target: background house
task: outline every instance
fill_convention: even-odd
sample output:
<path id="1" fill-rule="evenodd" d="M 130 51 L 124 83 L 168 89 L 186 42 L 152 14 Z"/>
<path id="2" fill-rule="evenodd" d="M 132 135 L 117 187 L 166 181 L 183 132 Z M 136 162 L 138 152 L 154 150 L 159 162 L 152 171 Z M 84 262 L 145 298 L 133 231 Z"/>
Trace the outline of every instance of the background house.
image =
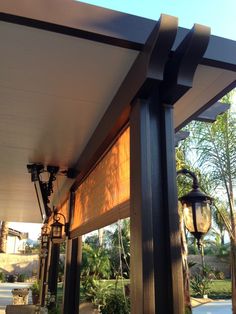
<path id="1" fill-rule="evenodd" d="M 3 253 L 24 253 L 25 251 L 26 243 L 28 239 L 28 233 L 18 231 L 14 229 L 6 227 L 8 228 L 5 228 L 4 226 L 5 232 L 2 232 L 2 225 L 0 228 L 0 234 L 4 233 L 4 237 L 6 238 L 4 251 L 3 249 L 2 252 Z"/>

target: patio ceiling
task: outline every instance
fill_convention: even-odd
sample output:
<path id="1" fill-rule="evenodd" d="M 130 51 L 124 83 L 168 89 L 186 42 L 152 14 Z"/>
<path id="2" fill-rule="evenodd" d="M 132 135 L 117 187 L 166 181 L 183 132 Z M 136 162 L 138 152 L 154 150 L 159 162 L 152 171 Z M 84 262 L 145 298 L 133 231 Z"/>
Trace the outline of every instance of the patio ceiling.
<path id="1" fill-rule="evenodd" d="M 46 165 L 56 165 L 63 169 L 75 166 L 81 154 L 136 58 L 154 25 L 153 21 L 70 1 L 51 1 L 50 9 L 42 0 L 39 10 L 39 3 L 33 8 L 30 1 L 23 1 L 24 5 L 14 2 L 0 4 L 0 35 L 1 41 L 0 60 L 0 145 L 1 149 L 0 162 L 0 220 L 32 222 L 42 222 L 33 184 L 26 168 L 27 163 L 42 163 Z M 232 60 L 231 55 L 227 57 L 221 50 L 215 54 L 210 45 L 202 64 L 198 67 L 192 88 L 175 104 L 175 125 L 177 129 L 212 104 L 235 85 L 236 75 L 235 70 L 236 60 Z M 41 24 L 34 22 L 44 18 L 45 22 L 63 26 L 62 30 L 58 28 L 47 30 L 42 28 Z M 62 187 L 68 191 L 73 181 L 59 176 L 58 190 Z M 28 18 L 35 20 L 30 27 Z M 236 43 L 232 42 L 230 46 L 236 49 Z M 179 34 L 180 39 L 184 31 L 180 29 Z M 73 28 L 72 36 L 68 35 L 71 28 Z M 64 12 L 65 3 L 68 10 Z"/>

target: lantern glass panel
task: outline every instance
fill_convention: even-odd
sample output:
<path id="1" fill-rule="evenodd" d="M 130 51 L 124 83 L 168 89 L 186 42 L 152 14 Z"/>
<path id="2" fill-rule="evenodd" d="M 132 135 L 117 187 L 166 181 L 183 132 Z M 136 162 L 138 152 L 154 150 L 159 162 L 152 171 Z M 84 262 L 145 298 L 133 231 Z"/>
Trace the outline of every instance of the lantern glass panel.
<path id="1" fill-rule="evenodd" d="M 53 226 L 52 231 L 53 229 L 53 238 L 61 238 L 62 236 L 62 226 Z"/>
<path id="2" fill-rule="evenodd" d="M 43 243 L 47 243 L 48 241 L 48 235 L 46 234 L 47 235 L 42 235 L 42 241 Z"/>
<path id="3" fill-rule="evenodd" d="M 190 233 L 193 232 L 195 232 L 194 224 L 193 220 L 193 216 L 192 205 L 191 203 L 186 204 L 186 203 L 183 204 L 183 208 L 184 222 L 187 229 Z"/>
<path id="4" fill-rule="evenodd" d="M 190 233 L 194 233 L 196 232 L 204 234 L 206 234 L 209 230 L 211 226 L 211 211 L 209 203 L 205 201 L 201 202 L 197 202 L 193 204 L 191 203 L 184 203 L 183 206 L 184 219 L 185 225 L 187 229 Z M 192 206 L 196 207 L 195 208 L 196 218 L 196 223 L 197 231 L 195 228 L 193 211 Z"/>
<path id="5" fill-rule="evenodd" d="M 204 234 L 208 232 L 211 226 L 211 210 L 208 202 L 197 202 L 196 204 L 195 202 L 196 218 L 197 231 Z"/>

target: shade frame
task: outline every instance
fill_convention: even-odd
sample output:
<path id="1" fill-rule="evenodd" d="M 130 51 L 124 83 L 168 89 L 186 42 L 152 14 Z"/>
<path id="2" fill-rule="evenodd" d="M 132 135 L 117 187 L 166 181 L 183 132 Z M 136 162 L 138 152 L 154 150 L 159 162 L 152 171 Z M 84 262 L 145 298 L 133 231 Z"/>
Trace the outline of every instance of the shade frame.
<path id="1" fill-rule="evenodd" d="M 189 208 L 188 214 L 189 214 L 188 218 L 185 210 L 184 213 L 184 217 L 185 225 L 188 231 L 197 239 L 198 243 L 199 244 L 204 235 L 208 232 L 211 227 L 211 211 L 210 206 L 212 203 L 213 199 L 207 195 L 197 187 L 191 191 L 187 194 L 179 198 L 179 200 L 182 204 L 183 208 L 185 209 Z M 199 222 L 197 218 L 198 215 L 197 215 L 199 211 L 202 211 L 200 216 L 205 216 L 207 217 L 205 229 L 206 230 L 202 231 L 202 227 L 199 227 Z M 193 219 L 192 220 L 191 224 L 193 228 L 189 229 L 188 227 L 187 218 Z M 191 218 L 189 212 L 189 210 L 191 214 Z"/>

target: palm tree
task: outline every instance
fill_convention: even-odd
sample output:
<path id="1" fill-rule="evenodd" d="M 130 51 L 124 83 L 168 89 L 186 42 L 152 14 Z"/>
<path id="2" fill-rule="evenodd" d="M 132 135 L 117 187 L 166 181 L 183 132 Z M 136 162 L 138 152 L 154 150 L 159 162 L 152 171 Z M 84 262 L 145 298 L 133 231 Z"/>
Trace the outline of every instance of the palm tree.
<path id="1" fill-rule="evenodd" d="M 110 276 L 111 268 L 109 256 L 107 250 L 102 247 L 100 247 L 96 248 L 84 243 L 83 245 L 82 260 L 82 277 L 86 277 L 90 276 L 91 277 L 95 280 L 102 279 L 108 279 Z"/>
<path id="2" fill-rule="evenodd" d="M 187 257 L 188 257 L 188 249 L 187 240 L 184 222 L 183 213 L 182 207 L 180 203 L 179 204 L 178 208 L 180 223 L 181 248 L 181 249 L 183 272 L 183 281 L 184 291 L 185 313 L 191 314 L 192 312 L 191 300 L 190 293 L 190 284 L 189 269 Z M 190 168 L 189 164 L 187 164 L 186 159 L 184 148 L 185 147 L 180 147 L 176 149 L 176 166 L 177 170 L 179 170 L 183 168 L 188 169 Z M 177 179 L 178 193 L 179 196 L 181 196 L 191 189 L 191 181 L 186 180 L 186 178 L 182 179 L 184 178 L 180 175 Z"/>
<path id="3" fill-rule="evenodd" d="M 211 181 L 216 187 L 216 191 L 222 195 L 220 199 L 226 199 L 227 207 L 225 211 L 222 206 L 223 202 L 216 201 L 214 205 L 230 236 L 231 248 L 231 267 L 232 289 L 232 297 L 233 313 L 236 314 L 236 216 L 234 191 L 234 187 L 236 183 L 236 112 L 228 110 L 229 111 L 218 117 L 215 123 L 211 124 L 196 122 L 192 123 L 189 129 L 193 136 L 188 141 L 190 145 L 189 150 L 194 149 L 197 165 L 201 169 L 203 173 L 207 175 L 211 172 Z M 223 102 L 232 103 L 232 93 L 224 97 Z"/>
<path id="4" fill-rule="evenodd" d="M 8 227 L 9 223 L 5 221 L 2 221 L 1 225 L 0 236 L 0 253 L 6 253 L 7 244 L 7 240 L 9 228 Z"/>

